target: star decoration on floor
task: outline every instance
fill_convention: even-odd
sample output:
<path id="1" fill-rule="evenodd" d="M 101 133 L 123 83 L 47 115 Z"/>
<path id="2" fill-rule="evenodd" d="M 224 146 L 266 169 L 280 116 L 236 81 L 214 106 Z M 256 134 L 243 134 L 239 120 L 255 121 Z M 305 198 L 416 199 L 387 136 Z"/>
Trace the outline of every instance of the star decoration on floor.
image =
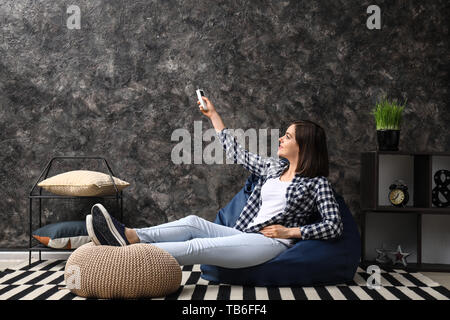
<path id="1" fill-rule="evenodd" d="M 393 255 L 394 258 L 393 263 L 394 265 L 400 263 L 398 264 L 402 263 L 405 267 L 407 266 L 406 257 L 407 257 L 412 253 L 409 253 L 403 252 L 400 245 L 398 245 L 397 250 L 398 251 L 394 251 L 388 252 Z"/>
<path id="2" fill-rule="evenodd" d="M 388 256 L 388 251 L 390 251 L 385 248 L 385 244 L 383 242 L 382 247 L 383 248 L 377 248 L 375 249 L 378 254 L 378 255 L 375 260 L 380 263 L 384 263 L 383 264 L 391 262 L 391 260 Z"/>

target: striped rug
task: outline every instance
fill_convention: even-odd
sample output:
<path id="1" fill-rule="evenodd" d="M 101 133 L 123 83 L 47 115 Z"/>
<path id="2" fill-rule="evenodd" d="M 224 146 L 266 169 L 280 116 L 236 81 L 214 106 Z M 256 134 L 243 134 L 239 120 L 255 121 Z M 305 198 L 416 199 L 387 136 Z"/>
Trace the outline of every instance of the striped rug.
<path id="1" fill-rule="evenodd" d="M 179 290 L 165 297 L 155 298 L 150 300 L 450 300 L 450 291 L 438 283 L 420 273 L 412 273 L 399 269 L 393 269 L 381 268 L 381 286 L 377 289 L 372 289 L 367 286 L 368 273 L 359 266 L 352 282 L 343 284 L 324 286 L 261 287 L 230 285 L 210 282 L 201 278 L 200 265 L 182 266 L 182 282 Z M 0 300 L 85 300 L 85 298 L 78 297 L 65 288 L 64 275 L 65 260 L 42 260 L 35 261 L 29 266 L 27 261 L 0 272 Z"/>

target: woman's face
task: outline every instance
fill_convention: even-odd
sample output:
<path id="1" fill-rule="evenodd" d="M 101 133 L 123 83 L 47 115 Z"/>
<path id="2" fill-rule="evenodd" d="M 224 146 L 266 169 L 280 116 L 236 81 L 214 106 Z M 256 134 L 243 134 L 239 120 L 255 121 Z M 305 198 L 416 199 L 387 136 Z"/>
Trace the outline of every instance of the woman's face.
<path id="1" fill-rule="evenodd" d="M 299 146 L 296 141 L 295 138 L 295 126 L 294 124 L 289 126 L 289 127 L 286 131 L 285 135 L 279 138 L 280 145 L 279 146 L 278 151 L 278 155 L 279 157 L 283 157 L 289 160 L 290 162 L 295 160 L 297 158 L 299 151 Z"/>

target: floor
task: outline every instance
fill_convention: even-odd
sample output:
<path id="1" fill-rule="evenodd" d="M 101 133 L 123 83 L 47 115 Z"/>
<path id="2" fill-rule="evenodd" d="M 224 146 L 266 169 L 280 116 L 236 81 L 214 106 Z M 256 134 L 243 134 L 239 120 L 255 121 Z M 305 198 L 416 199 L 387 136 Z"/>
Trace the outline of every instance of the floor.
<path id="1" fill-rule="evenodd" d="M 0 271 L 2 271 L 7 268 L 12 267 L 15 265 L 19 264 L 19 263 L 24 260 L 0 260 Z"/>
<path id="2" fill-rule="evenodd" d="M 444 272 L 420 272 L 424 275 L 440 284 L 450 290 L 450 273 Z"/>
<path id="3" fill-rule="evenodd" d="M 439 283 L 443 286 L 450 290 L 450 273 L 442 272 L 421 272 L 422 274 L 435 281 Z M 20 259 L 22 260 L 0 260 L 0 271 L 18 264 L 22 262 L 24 260 Z"/>

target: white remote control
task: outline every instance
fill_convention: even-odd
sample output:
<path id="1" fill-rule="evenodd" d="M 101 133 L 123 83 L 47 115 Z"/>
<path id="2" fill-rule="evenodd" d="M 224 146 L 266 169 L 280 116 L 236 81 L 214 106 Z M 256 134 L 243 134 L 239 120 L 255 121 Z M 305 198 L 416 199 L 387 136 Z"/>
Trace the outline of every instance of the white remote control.
<path id="1" fill-rule="evenodd" d="M 205 112 L 206 111 L 208 110 L 205 102 L 202 98 L 202 96 L 205 96 L 204 91 L 201 89 L 197 89 L 196 91 L 198 99 L 200 102 L 202 106 L 202 108 Z"/>

